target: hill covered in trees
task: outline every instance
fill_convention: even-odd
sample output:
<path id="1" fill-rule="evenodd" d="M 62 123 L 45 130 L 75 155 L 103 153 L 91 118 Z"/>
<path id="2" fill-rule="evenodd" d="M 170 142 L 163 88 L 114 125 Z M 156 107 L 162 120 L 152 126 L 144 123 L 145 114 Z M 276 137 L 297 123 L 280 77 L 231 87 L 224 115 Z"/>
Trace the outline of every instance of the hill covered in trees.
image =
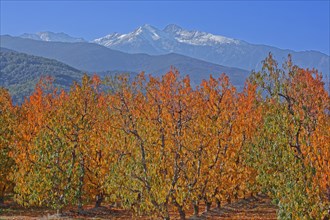
<path id="1" fill-rule="evenodd" d="M 82 71 L 76 69 L 69 66 L 58 61 L 41 57 L 16 52 L 5 48 L 0 48 L 0 86 L 8 88 L 15 102 L 22 102 L 24 97 L 30 95 L 34 89 L 41 76 L 51 76 L 55 78 L 54 86 L 61 88 L 68 89 L 72 85 L 73 81 L 80 81 L 83 75 Z"/>

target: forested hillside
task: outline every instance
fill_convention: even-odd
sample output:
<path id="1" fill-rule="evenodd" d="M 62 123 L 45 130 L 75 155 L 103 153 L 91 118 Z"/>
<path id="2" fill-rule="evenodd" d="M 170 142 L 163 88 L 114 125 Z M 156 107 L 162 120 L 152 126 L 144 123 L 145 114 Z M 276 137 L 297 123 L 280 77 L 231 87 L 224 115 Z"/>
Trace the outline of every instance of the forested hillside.
<path id="1" fill-rule="evenodd" d="M 72 85 L 73 81 L 80 81 L 83 74 L 82 72 L 58 61 L 30 55 L 9 50 L 5 48 L 0 48 L 0 86 L 8 88 L 10 92 L 15 103 L 21 103 L 24 97 L 30 95 L 34 89 L 41 76 L 51 76 L 55 78 L 54 86 L 61 88 L 68 89 Z"/>

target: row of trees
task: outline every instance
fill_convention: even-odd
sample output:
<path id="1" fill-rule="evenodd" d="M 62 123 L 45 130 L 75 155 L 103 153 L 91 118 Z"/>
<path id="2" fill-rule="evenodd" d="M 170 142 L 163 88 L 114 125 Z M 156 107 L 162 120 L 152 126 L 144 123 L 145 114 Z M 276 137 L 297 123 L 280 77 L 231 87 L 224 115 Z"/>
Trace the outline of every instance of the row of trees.
<path id="1" fill-rule="evenodd" d="M 185 219 L 185 213 L 192 205 L 197 216 L 200 201 L 209 209 L 213 203 L 220 207 L 222 203 L 253 195 L 262 191 L 268 194 L 280 208 L 279 217 L 296 219 L 326 217 L 330 208 L 330 145 L 329 96 L 325 90 L 320 74 L 313 70 L 304 70 L 292 65 L 290 58 L 283 69 L 278 68 L 271 55 L 264 62 L 263 70 L 252 74 L 242 92 L 237 92 L 225 74 L 217 79 L 212 77 L 193 89 L 188 77 L 180 78 L 178 72 L 172 70 L 161 78 L 141 74 L 131 83 L 127 77 L 119 76 L 102 81 L 96 76 L 84 76 L 81 84 L 75 83 L 69 92 L 59 91 L 51 87 L 50 79 L 46 78 L 40 81 L 32 95 L 20 106 L 13 106 L 7 91 L 1 88 L 0 105 L 1 136 L 0 155 L 0 178 L 1 196 L 14 189 L 16 201 L 24 205 L 48 206 L 60 210 L 65 206 L 76 204 L 81 211 L 84 204 L 94 201 L 98 207 L 103 201 L 118 202 L 125 208 L 133 209 L 139 214 L 145 213 L 170 219 L 169 210 L 176 207 L 181 219 Z"/>

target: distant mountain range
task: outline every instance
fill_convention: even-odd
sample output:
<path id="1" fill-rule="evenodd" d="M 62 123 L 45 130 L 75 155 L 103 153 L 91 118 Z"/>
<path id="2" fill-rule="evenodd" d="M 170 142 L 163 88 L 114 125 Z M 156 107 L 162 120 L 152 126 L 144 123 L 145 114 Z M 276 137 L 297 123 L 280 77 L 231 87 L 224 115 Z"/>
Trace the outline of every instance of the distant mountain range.
<path id="1" fill-rule="evenodd" d="M 272 46 L 251 44 L 242 40 L 233 39 L 200 31 L 192 30 L 188 30 L 173 24 L 167 26 L 162 30 L 149 25 L 143 25 L 130 33 L 124 34 L 114 33 L 94 40 L 94 42 L 109 48 L 131 53 L 145 53 L 155 55 L 170 53 L 177 53 L 214 63 L 222 65 L 240 68 L 249 70 L 256 69 L 260 69 L 262 60 L 271 52 L 280 63 L 286 59 L 289 53 L 292 55 L 294 63 L 305 68 L 310 68 L 314 67 L 326 74 L 329 73 L 329 56 L 317 51 L 303 51 L 299 52 L 286 49 L 280 49 Z"/>
<path id="2" fill-rule="evenodd" d="M 170 24 L 163 29 L 159 29 L 150 25 L 146 24 L 129 33 L 122 34 L 118 33 L 113 33 L 108 35 L 91 41 L 91 43 L 95 43 L 113 49 L 128 53 L 143 53 L 151 55 L 162 55 L 171 53 L 175 53 L 217 64 L 225 66 L 241 68 L 249 71 L 255 69 L 257 70 L 261 68 L 261 62 L 271 51 L 280 64 L 287 58 L 288 54 L 292 55 L 294 63 L 305 68 L 316 68 L 325 75 L 329 75 L 329 68 L 330 59 L 329 55 L 316 51 L 295 51 L 287 49 L 280 49 L 272 46 L 252 44 L 242 40 L 234 39 L 197 30 L 187 30 L 175 24 Z M 81 39 L 83 38 L 63 37 L 56 37 L 64 33 L 57 34 L 49 32 L 42 32 L 50 37 L 44 39 L 38 38 L 38 40 L 73 42 L 72 39 Z M 36 38 L 28 37 L 32 39 Z"/>

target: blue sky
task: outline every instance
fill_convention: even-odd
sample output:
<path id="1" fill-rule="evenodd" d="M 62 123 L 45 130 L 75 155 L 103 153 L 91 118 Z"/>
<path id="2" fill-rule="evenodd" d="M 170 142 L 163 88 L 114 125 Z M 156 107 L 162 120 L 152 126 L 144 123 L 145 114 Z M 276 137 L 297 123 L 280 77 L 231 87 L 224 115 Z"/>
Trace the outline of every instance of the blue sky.
<path id="1" fill-rule="evenodd" d="M 42 31 L 64 32 L 70 35 L 91 40 L 113 32 L 125 33 L 132 31 L 139 26 L 147 23 L 159 28 L 164 28 L 167 24 L 174 23 L 187 29 L 200 30 L 247 41 L 251 43 L 272 45 L 283 49 L 304 50 L 317 50 L 329 55 L 329 9 L 329 0 L 321 1 L 163 1 L 159 2 L 153 1 L 46 1 L 15 1 L 1 0 L 1 34 L 19 35 L 23 33 L 31 33 Z"/>

